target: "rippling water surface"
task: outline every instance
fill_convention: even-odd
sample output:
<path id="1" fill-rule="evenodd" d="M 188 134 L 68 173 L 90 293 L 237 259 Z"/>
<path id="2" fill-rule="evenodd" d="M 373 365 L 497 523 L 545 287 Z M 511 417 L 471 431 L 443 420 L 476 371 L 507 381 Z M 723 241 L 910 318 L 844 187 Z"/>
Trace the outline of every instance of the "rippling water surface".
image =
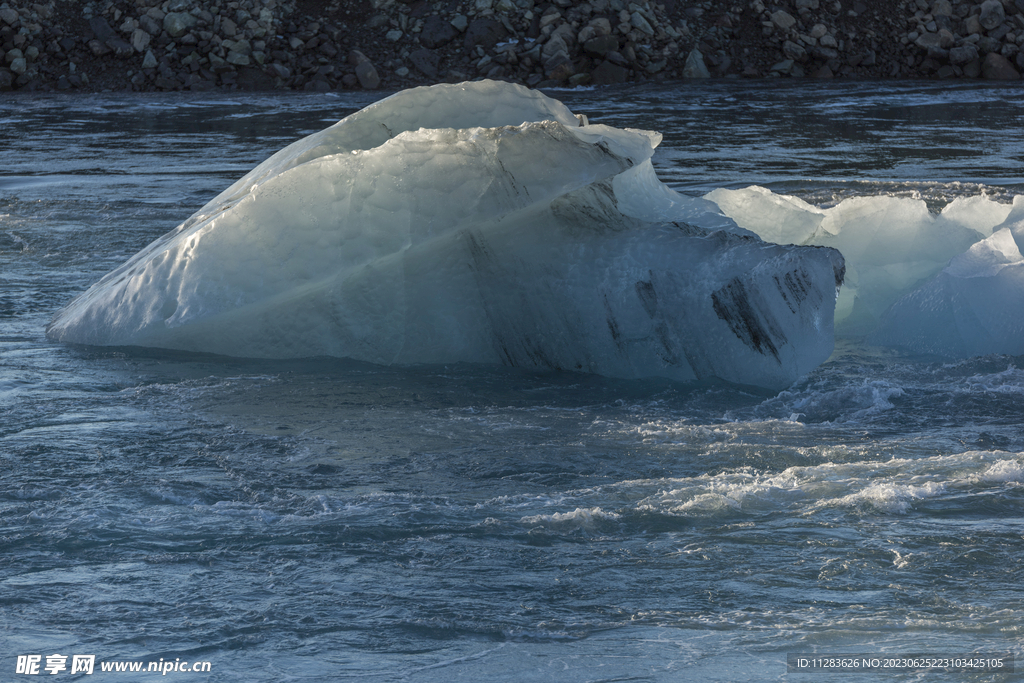
<path id="1" fill-rule="evenodd" d="M 841 341 L 831 361 L 777 396 L 721 385 L 689 386 L 473 366 L 386 368 L 338 360 L 272 362 L 55 345 L 44 339 L 44 325 L 60 307 L 276 150 L 371 102 L 370 96 L 17 96 L 0 102 L 0 678 L 16 680 L 16 655 L 96 655 L 96 676 L 125 681 L 130 675 L 99 672 L 99 661 L 209 661 L 209 674 L 169 673 L 178 680 L 576 681 L 803 680 L 807 674 L 787 674 L 787 653 L 1024 653 L 1024 359 L 995 355 L 952 363 Z M 919 196 L 936 209 L 955 197 L 983 194 L 1005 201 L 1024 190 L 1024 92 L 1016 86 L 728 83 L 556 93 L 592 121 L 664 131 L 656 165 L 664 179 L 688 194 L 757 183 L 823 206 L 857 195 Z M 858 680 L 1012 680 L 997 674 L 862 674 Z"/>

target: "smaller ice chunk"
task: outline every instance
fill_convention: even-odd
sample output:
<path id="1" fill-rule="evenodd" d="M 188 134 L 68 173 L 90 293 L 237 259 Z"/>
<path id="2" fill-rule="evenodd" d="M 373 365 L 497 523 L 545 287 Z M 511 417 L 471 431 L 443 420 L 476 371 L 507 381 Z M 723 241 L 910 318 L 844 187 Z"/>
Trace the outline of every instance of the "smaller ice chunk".
<path id="1" fill-rule="evenodd" d="M 1011 210 L 1011 205 L 997 202 L 983 195 L 978 195 L 970 197 L 958 197 L 945 206 L 941 212 L 941 217 L 952 224 L 956 224 L 975 231 L 985 238 L 991 235 L 995 227 L 1005 222 Z"/>
<path id="2" fill-rule="evenodd" d="M 862 335 L 875 330 L 882 315 L 897 299 L 937 274 L 955 257 L 992 232 L 993 227 L 1007 220 L 1011 207 L 981 196 L 954 200 L 939 214 L 932 213 L 923 200 L 882 195 L 847 198 L 831 208 L 818 208 L 798 198 L 774 193 L 764 187 L 753 186 L 738 190 L 718 189 L 705 196 L 741 227 L 752 231 L 762 238 L 773 242 L 834 247 L 843 254 L 847 265 L 846 279 L 836 305 L 836 333 L 841 336 Z"/>
<path id="3" fill-rule="evenodd" d="M 755 233 L 763 239 L 774 243 L 803 245 L 816 235 L 826 215 L 825 211 L 795 197 L 777 194 L 766 188 L 757 185 L 738 190 L 719 188 L 705 195 L 705 199 L 716 204 L 724 214 L 732 218 L 739 225 Z"/>
<path id="4" fill-rule="evenodd" d="M 990 277 L 999 273 L 1005 266 L 1019 262 L 1022 258 L 1020 250 L 1013 231 L 1009 228 L 1003 228 L 993 233 L 990 237 L 975 244 L 964 253 L 954 258 L 943 272 L 954 277 L 965 278 Z"/>
<path id="5" fill-rule="evenodd" d="M 827 210 L 819 233 L 809 242 L 838 248 L 847 260 L 851 285 L 837 303 L 837 310 L 843 316 L 837 327 L 841 334 L 863 334 L 875 328 L 881 315 L 899 296 L 940 271 L 953 256 L 961 253 L 981 237 L 976 231 L 942 221 L 929 211 L 924 201 L 887 196 L 852 197 Z"/>
<path id="6" fill-rule="evenodd" d="M 991 236 L 975 244 L 964 253 L 952 259 L 947 267 L 935 277 L 898 300 L 884 315 L 878 329 L 869 339 L 874 343 L 958 358 L 994 353 L 1024 355 L 1024 257 L 1021 252 L 1024 238 L 1024 199 L 1017 196 L 1004 227 L 997 227 Z"/>

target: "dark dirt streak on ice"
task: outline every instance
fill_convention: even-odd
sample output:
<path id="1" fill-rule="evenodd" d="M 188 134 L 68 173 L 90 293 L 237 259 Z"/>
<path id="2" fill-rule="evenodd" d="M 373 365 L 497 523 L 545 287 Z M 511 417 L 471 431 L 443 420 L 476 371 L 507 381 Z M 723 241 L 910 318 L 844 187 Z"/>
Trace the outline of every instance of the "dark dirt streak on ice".
<path id="1" fill-rule="evenodd" d="M 770 354 L 777 362 L 781 362 L 777 347 L 773 341 L 773 336 L 781 338 L 781 342 L 785 344 L 785 337 L 776 329 L 765 329 L 775 327 L 766 320 L 764 325 L 758 316 L 756 307 L 752 305 L 746 287 L 740 278 L 733 278 L 724 286 L 711 294 L 713 307 L 718 317 L 727 323 L 735 336 L 747 346 L 766 356 Z"/>

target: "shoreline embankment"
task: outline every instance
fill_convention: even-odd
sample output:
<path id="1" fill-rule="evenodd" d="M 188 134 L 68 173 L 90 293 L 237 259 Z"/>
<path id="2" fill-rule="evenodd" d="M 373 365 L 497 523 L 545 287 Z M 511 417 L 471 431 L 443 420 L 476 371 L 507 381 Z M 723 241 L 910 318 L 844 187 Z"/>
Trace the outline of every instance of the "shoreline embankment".
<path id="1" fill-rule="evenodd" d="M 323 92 L 350 89 L 396 89 L 432 83 L 491 78 L 544 87 L 710 78 L 908 79 L 913 78 L 1019 80 L 1024 67 L 1024 0 L 777 0 L 739 0 L 735 3 L 683 0 L 553 0 L 399 0 L 120 0 L 13 2 L 0 2 L 0 91 L 120 91 L 289 90 Z"/>

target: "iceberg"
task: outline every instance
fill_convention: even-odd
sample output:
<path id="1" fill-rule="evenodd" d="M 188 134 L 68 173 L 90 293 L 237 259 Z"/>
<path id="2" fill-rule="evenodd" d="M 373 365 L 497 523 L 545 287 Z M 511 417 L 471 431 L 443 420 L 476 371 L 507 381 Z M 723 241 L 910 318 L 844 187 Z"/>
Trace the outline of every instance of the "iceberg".
<path id="1" fill-rule="evenodd" d="M 884 315 L 878 328 L 869 338 L 874 343 L 905 348 L 915 351 L 959 358 L 995 353 L 1015 355 L 1024 355 L 1024 255 L 1024 197 L 1017 196 L 1004 221 L 996 227 L 990 236 L 976 243 L 963 253 L 953 258 L 939 274 L 900 298 Z"/>
<path id="2" fill-rule="evenodd" d="M 486 81 L 415 88 L 386 98 L 274 154 L 174 229 L 93 285 L 54 317 L 46 331 L 52 340 L 93 345 L 142 346 L 261 358 L 344 357 L 381 364 L 472 362 L 589 372 L 626 379 L 658 376 L 684 381 L 712 379 L 769 388 L 783 388 L 828 358 L 833 348 L 833 313 L 844 270 L 843 257 L 833 248 L 769 244 L 737 227 L 709 201 L 677 194 L 658 180 L 650 160 L 661 138 L 659 133 L 591 124 L 554 99 L 513 84 Z"/>
<path id="3" fill-rule="evenodd" d="M 884 317 L 890 328 L 893 322 L 892 306 L 903 297 L 939 274 L 951 261 L 994 232 L 997 226 L 1007 220 L 1011 207 L 981 196 L 954 199 L 938 213 L 931 212 L 923 200 L 882 195 L 847 198 L 829 209 L 816 207 L 798 198 L 774 193 L 764 187 L 753 186 L 737 190 L 717 189 L 704 196 L 740 226 L 767 240 L 784 244 L 829 246 L 838 249 L 846 260 L 846 278 L 834 312 L 838 336 L 860 336 L 876 331 Z M 910 311 L 906 302 L 900 309 L 905 315 Z M 879 335 L 876 339 L 895 339 L 890 335 Z"/>

